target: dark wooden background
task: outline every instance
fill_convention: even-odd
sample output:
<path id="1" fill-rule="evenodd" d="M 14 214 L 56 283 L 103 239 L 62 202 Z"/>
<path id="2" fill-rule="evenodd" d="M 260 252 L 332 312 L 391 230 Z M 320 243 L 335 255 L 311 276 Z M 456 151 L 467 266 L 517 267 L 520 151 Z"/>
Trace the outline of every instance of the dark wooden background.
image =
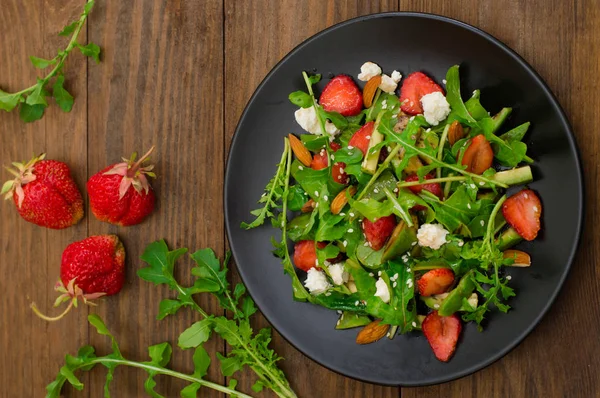
<path id="1" fill-rule="evenodd" d="M 63 362 L 65 355 L 90 342 L 104 354 L 109 342 L 89 328 L 85 319 L 89 308 L 80 308 L 58 323 L 49 324 L 34 317 L 28 305 L 35 300 L 44 311 L 50 312 L 62 251 L 67 244 L 93 234 L 116 233 L 123 239 L 128 253 L 126 286 L 119 295 L 108 298 L 91 311 L 100 314 L 117 337 L 126 356 L 140 360 L 147 359 L 146 346 L 167 340 L 175 344 L 177 337 L 196 317 L 188 310 L 159 322 L 155 320 L 159 300 L 169 293 L 138 279 L 134 271 L 141 266 L 138 258 L 147 243 L 165 237 L 173 246 L 212 247 L 222 256 L 226 248 L 222 194 L 225 159 L 236 123 L 248 99 L 267 72 L 298 43 L 331 25 L 364 14 L 400 10 L 421 11 L 444 15 L 475 25 L 502 40 L 529 61 L 551 87 L 571 120 L 581 151 L 585 173 L 587 206 L 585 234 L 572 271 L 550 314 L 518 348 L 488 368 L 457 381 L 424 388 L 388 388 L 358 382 L 336 374 L 310 361 L 275 333 L 273 346 L 286 360 L 281 363 L 299 397 L 600 397 L 600 274 L 596 262 L 600 248 L 598 196 L 600 135 L 600 1 L 551 0 L 489 1 L 466 0 L 312 1 L 272 0 L 154 0 L 108 1 L 98 0 L 80 40 L 88 38 L 103 47 L 102 63 L 98 65 L 77 54 L 70 57 L 66 69 L 68 87 L 77 99 L 69 115 L 52 106 L 42 121 L 25 126 L 15 114 L 0 113 L 0 163 L 29 159 L 32 153 L 48 152 L 48 157 L 68 162 L 81 189 L 90 175 L 136 150 L 142 151 L 156 144 L 158 209 L 148 221 L 137 227 L 120 228 L 101 223 L 88 214 L 78 226 L 60 232 L 38 228 L 21 220 L 10 202 L 0 206 L 2 259 L 0 331 L 0 397 L 41 397 Z M 67 42 L 56 33 L 80 13 L 84 0 L 3 0 L 0 6 L 0 87 L 7 91 L 19 91 L 35 82 L 36 70 L 29 65 L 28 56 L 50 57 Z M 136 370 L 119 368 L 111 389 L 115 397 L 142 397 L 145 374 Z M 99 368 L 81 377 L 86 386 L 83 392 L 66 389 L 65 396 L 102 397 L 105 371 Z M 159 391 L 170 397 L 177 396 L 182 383 L 159 377 Z M 191 371 L 191 352 L 174 351 L 173 368 Z M 242 391 L 249 392 L 254 377 L 249 370 L 237 375 Z M 227 350 L 222 341 L 214 339 L 208 346 L 212 352 Z M 216 382 L 225 382 L 214 366 L 209 376 Z M 201 305 L 218 312 L 215 301 L 203 299 Z M 221 396 L 204 389 L 202 397 Z M 257 326 L 267 322 L 258 315 Z"/>

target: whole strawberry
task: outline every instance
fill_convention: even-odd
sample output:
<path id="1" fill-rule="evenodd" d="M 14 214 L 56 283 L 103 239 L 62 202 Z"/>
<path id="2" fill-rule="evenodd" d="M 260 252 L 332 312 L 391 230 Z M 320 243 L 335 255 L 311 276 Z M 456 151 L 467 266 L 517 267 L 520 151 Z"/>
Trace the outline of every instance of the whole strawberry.
<path id="1" fill-rule="evenodd" d="M 142 166 L 143 162 L 147 160 L 154 148 L 153 146 L 145 155 L 136 162 L 136 153 L 128 160 L 123 158 L 124 162 L 109 166 L 92 176 L 87 183 L 87 187 L 90 200 L 91 209 L 96 218 L 102 221 L 123 226 L 128 226 L 140 223 L 153 211 L 155 204 L 155 195 L 148 181 L 147 176 L 155 178 L 155 174 L 151 172 L 154 166 Z"/>
<path id="2" fill-rule="evenodd" d="M 7 200 L 12 198 L 20 215 L 27 221 L 43 227 L 55 229 L 63 229 L 79 223 L 83 216 L 83 201 L 82 196 L 71 176 L 68 166 L 63 162 L 52 160 L 45 160 L 45 153 L 24 164 L 15 162 L 13 164 L 14 168 L 6 168 L 16 178 L 6 182 L 3 186 L 0 194 L 4 195 Z"/>
<path id="3" fill-rule="evenodd" d="M 106 295 L 113 295 L 120 291 L 124 282 L 124 276 L 125 250 L 117 235 L 101 235 L 89 237 L 81 241 L 75 242 L 67 246 L 62 255 L 60 274 L 60 279 L 55 287 L 56 291 L 62 293 L 55 301 L 55 307 L 69 300 L 69 305 L 63 313 L 56 317 L 49 317 L 41 313 L 33 303 L 31 307 L 37 315 L 46 320 L 53 321 L 62 318 L 73 306 L 77 307 L 77 301 L 80 297 L 85 304 L 92 304 L 90 300 Z"/>

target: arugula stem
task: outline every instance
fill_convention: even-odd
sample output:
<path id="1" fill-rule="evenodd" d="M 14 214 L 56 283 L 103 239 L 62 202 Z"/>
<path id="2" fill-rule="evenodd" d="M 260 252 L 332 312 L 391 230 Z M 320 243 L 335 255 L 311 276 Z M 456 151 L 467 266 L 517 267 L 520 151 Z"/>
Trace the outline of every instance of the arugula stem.
<path id="1" fill-rule="evenodd" d="M 70 40 L 65 50 L 56 57 L 59 60 L 56 65 L 46 77 L 42 80 L 44 85 L 61 70 L 67 57 L 71 51 L 77 44 L 77 39 L 80 32 L 86 20 L 88 15 L 84 12 L 80 17 L 75 28 L 73 32 Z M 14 95 L 28 94 L 34 90 L 38 87 L 38 83 L 32 86 L 15 93 L 11 93 Z M 87 3 L 93 2 L 93 0 L 88 0 Z"/>
<path id="2" fill-rule="evenodd" d="M 387 197 L 393 204 L 395 209 L 399 211 L 401 215 L 401 218 L 406 222 L 409 227 L 413 227 L 413 222 L 411 217 L 398 203 L 396 195 L 395 195 L 386 188 L 383 189 L 383 190 Z"/>
<path id="3" fill-rule="evenodd" d="M 447 181 L 445 184 L 443 192 L 444 198 L 445 198 L 449 197 L 452 185 L 452 181 Z M 455 176 L 454 173 L 449 173 L 448 177 L 453 177 Z"/>
<path id="4" fill-rule="evenodd" d="M 367 120 L 371 120 L 372 119 L 372 115 L 373 109 L 376 107 L 374 106 L 377 102 L 379 97 L 380 97 L 382 90 L 378 88 L 377 87 L 376 93 L 372 102 L 372 104 L 367 113 L 366 118 Z"/>
<path id="5" fill-rule="evenodd" d="M 359 195 L 356 200 L 360 200 L 381 174 L 389 165 L 391 161 L 398 153 L 402 149 L 402 145 L 396 145 L 385 160 L 381 164 L 377 170 L 373 175 L 369 181 L 365 186 Z"/>
<path id="6" fill-rule="evenodd" d="M 415 152 L 420 156 L 427 158 L 440 167 L 448 168 L 459 173 L 460 174 L 489 183 L 489 184 L 499 186 L 505 188 L 509 187 L 507 185 L 493 180 L 489 178 L 466 171 L 462 168 L 457 165 L 448 164 L 439 160 L 435 157 L 417 147 L 411 143 L 406 141 L 399 135 L 392 131 L 388 129 L 387 133 L 393 136 L 399 143 Z"/>
<path id="7" fill-rule="evenodd" d="M 447 177 L 429 179 L 422 181 L 418 181 L 400 182 L 397 184 L 398 188 L 414 186 L 425 184 L 436 183 L 449 182 L 460 181 L 464 181 L 468 179 L 463 176 L 449 176 Z"/>
<path id="8" fill-rule="evenodd" d="M 119 359 L 104 357 L 98 357 L 84 363 L 76 369 L 94 364 L 100 364 L 104 365 L 108 363 L 125 366 L 143 369 L 149 372 L 152 372 L 173 377 L 193 383 L 197 383 L 203 386 L 234 396 L 246 398 L 252 398 L 251 396 L 243 393 L 215 383 L 183 373 L 145 363 L 136 362 L 124 359 Z"/>
<path id="9" fill-rule="evenodd" d="M 450 126 L 450 124 L 446 124 L 439 142 L 437 158 L 440 162 L 442 161 L 443 153 L 443 151 L 447 137 Z M 436 171 L 436 175 L 438 179 L 441 178 L 441 168 L 437 168 Z"/>

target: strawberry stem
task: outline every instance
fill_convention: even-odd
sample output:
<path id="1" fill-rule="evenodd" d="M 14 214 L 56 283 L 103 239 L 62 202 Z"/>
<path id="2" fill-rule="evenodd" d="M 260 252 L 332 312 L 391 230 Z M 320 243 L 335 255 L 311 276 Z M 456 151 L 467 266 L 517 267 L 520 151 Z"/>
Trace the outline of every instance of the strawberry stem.
<path id="1" fill-rule="evenodd" d="M 55 317 L 51 317 L 47 316 L 40 311 L 37 307 L 35 303 L 32 303 L 30 306 L 34 313 L 39 317 L 47 321 L 55 321 L 59 320 L 65 316 L 72 308 L 74 304 L 74 300 L 70 300 L 69 304 L 65 310 L 62 313 Z"/>
<path id="2" fill-rule="evenodd" d="M 143 162 L 147 159 L 154 150 L 156 146 L 152 146 L 147 153 L 142 156 L 137 162 L 132 165 L 128 172 L 127 176 L 131 178 L 132 177 L 134 177 L 137 171 L 140 167 Z"/>

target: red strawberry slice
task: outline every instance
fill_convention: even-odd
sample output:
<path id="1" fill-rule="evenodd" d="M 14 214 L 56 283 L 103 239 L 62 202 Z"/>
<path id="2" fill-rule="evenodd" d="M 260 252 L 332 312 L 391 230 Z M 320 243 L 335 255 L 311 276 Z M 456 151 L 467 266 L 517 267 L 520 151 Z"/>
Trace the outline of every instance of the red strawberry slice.
<path id="1" fill-rule="evenodd" d="M 431 270 L 424 274 L 417 282 L 419 293 L 423 297 L 444 293 L 453 284 L 455 276 L 451 269 L 444 268 L 440 268 Z"/>
<path id="2" fill-rule="evenodd" d="M 443 362 L 447 362 L 454 353 L 462 328 L 459 318 L 454 314 L 447 317 L 442 317 L 438 315 L 437 311 L 434 311 L 425 318 L 422 324 L 422 330 L 430 345 L 437 359 Z"/>
<path id="3" fill-rule="evenodd" d="M 331 150 L 334 152 L 335 152 L 343 147 L 338 143 L 336 142 L 331 142 L 330 145 Z"/>
<path id="4" fill-rule="evenodd" d="M 314 155 L 312 161 L 310 165 L 311 168 L 315 170 L 320 170 L 328 167 L 328 163 L 327 152 L 323 148 L 320 152 Z"/>
<path id="5" fill-rule="evenodd" d="M 361 112 L 363 103 L 362 93 L 351 77 L 347 75 L 338 75 L 332 79 L 325 87 L 320 97 L 319 102 L 325 111 L 332 112 L 337 112 L 345 116 L 354 116 Z"/>
<path id="6" fill-rule="evenodd" d="M 365 218 L 362 223 L 362 228 L 366 238 L 367 242 L 369 242 L 371 248 L 376 251 L 380 250 L 385 244 L 387 240 L 391 235 L 396 225 L 396 219 L 394 215 L 390 215 L 377 219 L 374 223 Z"/>
<path id="7" fill-rule="evenodd" d="M 424 95 L 436 92 L 444 93 L 444 90 L 428 76 L 421 72 L 414 72 L 404 79 L 400 92 L 400 102 L 402 103 L 401 110 L 405 113 L 411 115 L 415 115 L 423 113 L 423 109 L 421 103 L 421 99 Z"/>
<path id="8" fill-rule="evenodd" d="M 526 240 L 530 241 L 535 239 L 540 229 L 540 221 L 542 206 L 539 198 L 535 192 L 529 189 L 524 189 L 507 199 L 504 203 L 502 209 L 504 217 L 509 224 Z"/>
<path id="9" fill-rule="evenodd" d="M 436 195 L 439 199 L 443 199 L 443 191 L 440 183 L 426 183 L 418 185 L 406 187 L 416 194 L 419 194 L 423 189 L 428 191 Z M 405 181 L 410 182 L 419 181 L 419 177 L 415 174 L 413 174 L 406 177 Z M 423 179 L 428 180 L 435 178 L 434 173 L 429 173 Z"/>
<path id="10" fill-rule="evenodd" d="M 353 135 L 348 143 L 349 147 L 357 148 L 360 149 L 364 156 L 366 155 L 369 146 L 371 135 L 373 131 L 374 126 L 374 122 L 367 123 L 357 131 Z"/>
<path id="11" fill-rule="evenodd" d="M 294 249 L 293 261 L 296 267 L 302 270 L 307 271 L 314 267 L 320 269 L 317 265 L 317 256 L 316 252 L 315 243 L 313 240 L 303 240 L 296 243 Z M 320 250 L 321 249 L 325 248 L 327 244 L 324 242 L 318 242 L 317 244 Z"/>
<path id="12" fill-rule="evenodd" d="M 342 162 L 339 162 L 332 165 L 332 177 L 334 181 L 340 184 L 347 185 L 349 182 L 349 176 L 345 171 L 346 164 Z"/>

